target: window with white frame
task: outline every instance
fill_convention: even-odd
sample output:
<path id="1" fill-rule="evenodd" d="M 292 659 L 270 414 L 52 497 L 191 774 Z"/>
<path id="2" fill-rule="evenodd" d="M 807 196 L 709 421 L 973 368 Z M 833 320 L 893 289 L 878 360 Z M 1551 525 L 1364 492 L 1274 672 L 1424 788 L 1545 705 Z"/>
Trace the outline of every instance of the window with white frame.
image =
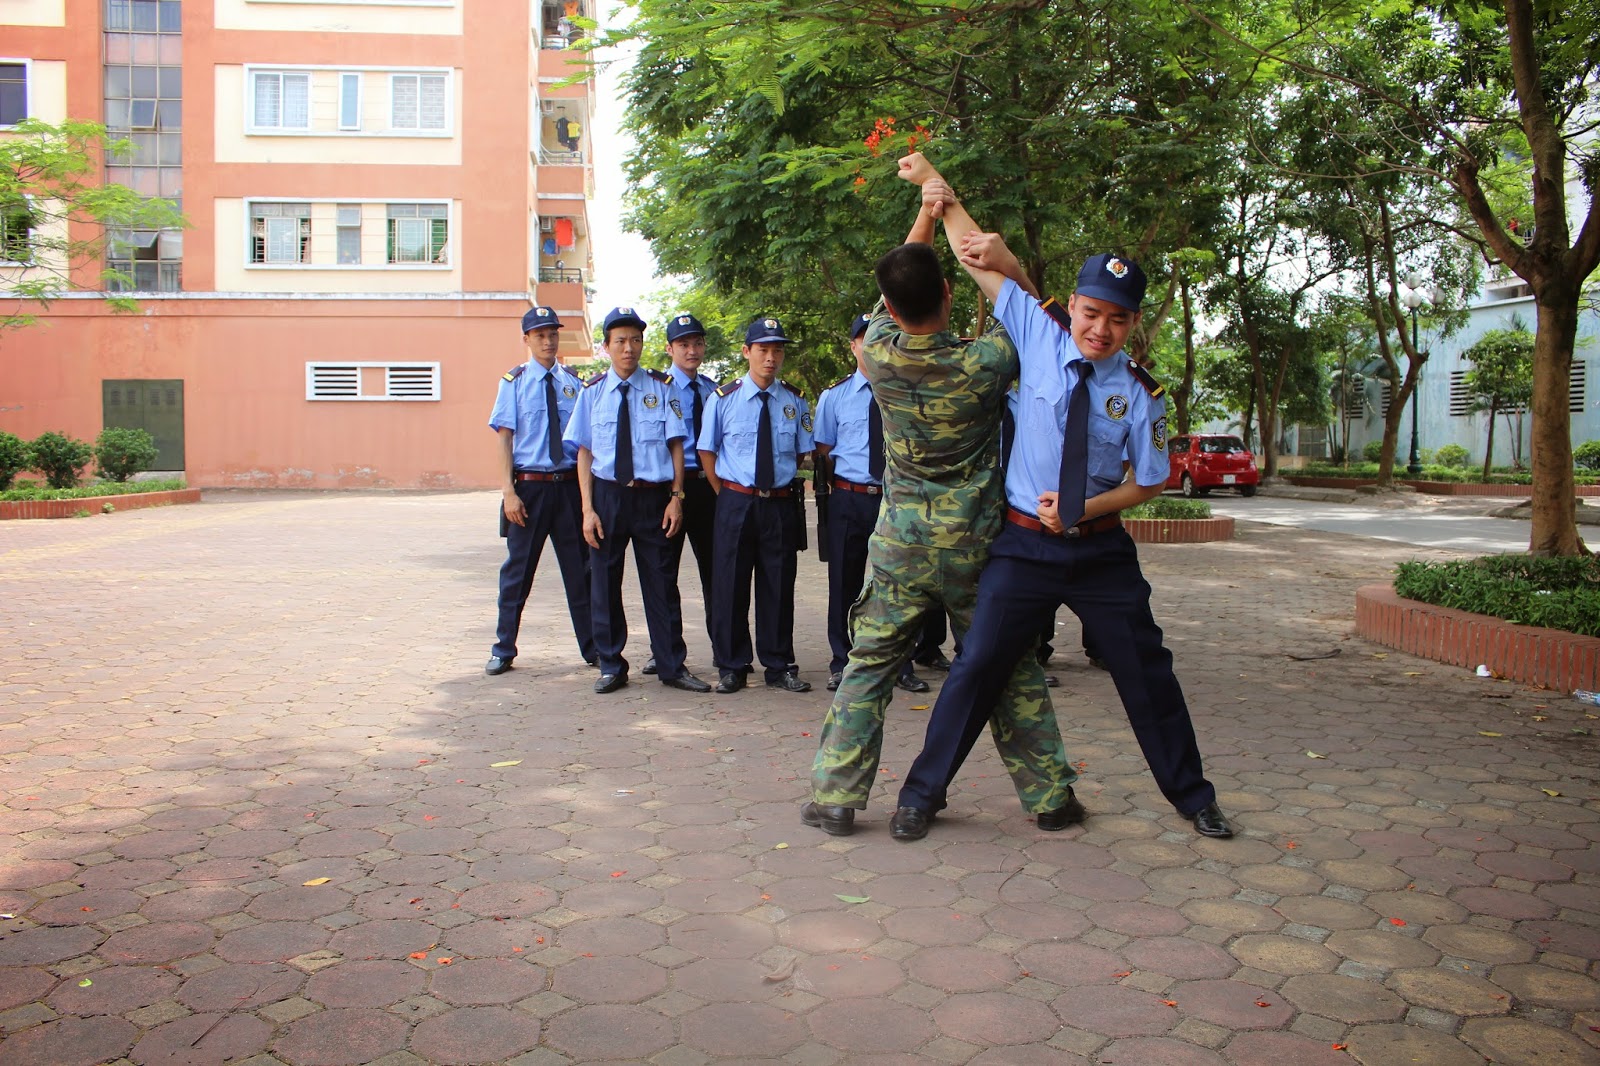
<path id="1" fill-rule="evenodd" d="M 0 127 L 16 125 L 28 117 L 28 64 L 18 61 L 0 62 Z"/>
<path id="2" fill-rule="evenodd" d="M 339 130 L 344 131 L 361 130 L 361 74 L 347 72 L 339 74 Z"/>
<path id="3" fill-rule="evenodd" d="M 310 203 L 282 203 L 256 202 L 251 204 L 251 264 L 299 264 L 309 262 L 309 248 L 312 232 Z"/>
<path id="4" fill-rule="evenodd" d="M 447 80 L 444 74 L 396 74 L 391 76 L 391 127 L 396 130 L 443 130 L 447 128 Z"/>
<path id="5" fill-rule="evenodd" d="M 391 264 L 418 265 L 440 265 L 449 263 L 449 231 L 448 204 L 388 204 L 387 209 L 387 261 Z"/>
<path id="6" fill-rule="evenodd" d="M 310 74 L 301 72 L 255 71 L 252 79 L 253 101 L 253 127 L 267 129 L 310 129 Z"/>
<path id="7" fill-rule="evenodd" d="M 362 261 L 361 235 L 362 229 L 362 209 L 360 204 L 341 204 L 336 209 L 336 252 L 337 262 L 341 265 L 359 265 Z"/>
<path id="8" fill-rule="evenodd" d="M 440 362 L 380 362 L 354 361 L 332 363 L 306 362 L 306 400 L 329 401 L 440 401 Z"/>
<path id="9" fill-rule="evenodd" d="M 36 221 L 30 206 L 25 200 L 8 202 L 0 206 L 0 263 L 30 263 L 33 259 L 33 231 Z"/>

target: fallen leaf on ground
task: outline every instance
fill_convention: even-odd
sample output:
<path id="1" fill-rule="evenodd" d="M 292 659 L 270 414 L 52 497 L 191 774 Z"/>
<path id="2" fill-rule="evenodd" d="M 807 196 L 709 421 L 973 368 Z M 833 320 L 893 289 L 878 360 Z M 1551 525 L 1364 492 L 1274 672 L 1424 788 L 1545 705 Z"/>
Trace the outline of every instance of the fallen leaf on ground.
<path id="1" fill-rule="evenodd" d="M 1377 659 L 1383 660 L 1387 660 L 1387 653 L 1373 653 L 1373 657 Z"/>
<path id="2" fill-rule="evenodd" d="M 791 958 L 775 970 L 763 975 L 763 980 L 767 982 L 779 982 L 785 980 L 791 975 L 796 963 L 795 959 Z"/>
<path id="3" fill-rule="evenodd" d="M 870 896 L 856 896 L 841 894 L 835 894 L 837 899 L 850 904 L 862 904 L 870 901 Z"/>
<path id="4" fill-rule="evenodd" d="M 1492 731 L 1484 731 L 1480 730 L 1477 735 L 1493 738 L 1497 738 L 1503 736 L 1501 733 Z"/>
<path id="5" fill-rule="evenodd" d="M 520 759 L 508 760 L 492 763 L 490 764 L 490 768 L 501 768 L 519 765 L 523 761 Z"/>
<path id="6" fill-rule="evenodd" d="M 1272 1005 L 1270 1002 L 1263 1000 L 1256 1000 L 1255 1005 L 1260 1008 L 1266 1008 Z"/>
<path id="7" fill-rule="evenodd" d="M 1532 715 L 1532 720 L 1536 722 L 1543 722 L 1548 720 L 1548 716 L 1544 715 Z"/>
<path id="8" fill-rule="evenodd" d="M 1313 751 L 1307 750 L 1306 752 L 1306 756 L 1313 759 L 1326 759 L 1325 755 L 1317 753 Z"/>
<path id="9" fill-rule="evenodd" d="M 1163 1000 L 1164 1004 L 1170 1007 L 1174 1007 L 1178 1006 L 1177 1001 L 1167 1000 Z"/>
<path id="10" fill-rule="evenodd" d="M 786 843 L 778 843 L 773 846 L 773 850 L 783 850 L 788 848 L 790 846 Z"/>
<path id="11" fill-rule="evenodd" d="M 909 709 L 916 711 L 924 711 L 929 709 L 928 705 L 914 705 Z"/>
<path id="12" fill-rule="evenodd" d="M 619 878 L 625 875 L 627 871 L 624 870 L 620 871 L 614 871 L 609 874 L 613 878 Z"/>
<path id="13" fill-rule="evenodd" d="M 1132 971 L 1124 971 L 1113 974 L 1113 977 L 1118 979 L 1127 977 L 1131 975 Z"/>
<path id="14" fill-rule="evenodd" d="M 453 958 L 449 957 L 440 957 L 435 960 L 440 965 L 449 965 L 453 963 Z"/>
<path id="15" fill-rule="evenodd" d="M 78 982 L 78 987 L 83 988 L 91 987 L 93 983 L 91 979 L 85 978 Z"/>
<path id="16" fill-rule="evenodd" d="M 413 959 L 424 959 L 428 956 L 426 952 L 413 952 L 408 956 Z"/>
<path id="17" fill-rule="evenodd" d="M 330 883 L 333 878 L 327 877 L 319 877 L 303 882 L 303 886 L 311 887 L 312 886 L 318 886 Z"/>
<path id="18" fill-rule="evenodd" d="M 1391 924 L 1398 927 L 1402 927 L 1408 925 L 1405 920 L 1398 918 L 1391 918 L 1389 920 Z"/>
<path id="19" fill-rule="evenodd" d="M 1541 791 L 1548 796 L 1554 797 L 1558 797 L 1563 794 L 1557 790 L 1546 788 L 1541 789 Z"/>
<path id="20" fill-rule="evenodd" d="M 1406 671 L 1404 676 L 1423 676 L 1424 672 L 1422 671 Z"/>

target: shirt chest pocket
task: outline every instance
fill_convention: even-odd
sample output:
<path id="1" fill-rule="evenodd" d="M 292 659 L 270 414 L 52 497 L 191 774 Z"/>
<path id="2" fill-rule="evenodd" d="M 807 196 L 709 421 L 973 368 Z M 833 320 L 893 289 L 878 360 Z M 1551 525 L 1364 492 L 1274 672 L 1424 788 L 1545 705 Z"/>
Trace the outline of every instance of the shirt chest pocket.
<path id="1" fill-rule="evenodd" d="M 1091 472 L 1102 478 L 1120 482 L 1122 475 L 1122 462 L 1127 449 L 1128 429 L 1126 423 L 1105 418 L 1091 416 L 1089 427 L 1089 467 Z"/>
<path id="2" fill-rule="evenodd" d="M 868 417 L 864 414 L 858 418 L 840 419 L 837 428 L 837 446 L 842 449 L 851 451 L 867 447 L 870 434 Z"/>
<path id="3" fill-rule="evenodd" d="M 656 414 L 647 411 L 639 416 L 636 423 L 638 439 L 642 442 L 661 443 L 665 441 L 665 416 Z"/>

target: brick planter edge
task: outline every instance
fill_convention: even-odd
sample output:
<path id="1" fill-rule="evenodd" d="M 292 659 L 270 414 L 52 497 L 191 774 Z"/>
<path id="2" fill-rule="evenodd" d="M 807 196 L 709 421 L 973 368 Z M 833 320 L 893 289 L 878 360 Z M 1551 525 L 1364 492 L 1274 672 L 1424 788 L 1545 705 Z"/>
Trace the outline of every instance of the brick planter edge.
<path id="1" fill-rule="evenodd" d="M 1359 588 L 1356 597 L 1356 632 L 1367 639 L 1418 656 L 1471 669 L 1485 664 L 1498 676 L 1568 693 L 1577 689 L 1600 690 L 1600 639 L 1557 630 L 1522 625 L 1495 618 L 1400 598 L 1389 585 L 1374 584 Z"/>
<path id="2" fill-rule="evenodd" d="M 1421 494 L 1452 496 L 1480 496 L 1522 498 L 1532 498 L 1532 485 L 1437 482 L 1403 479 L 1396 479 L 1396 483 L 1410 486 Z M 1353 489 L 1375 485 L 1375 479 L 1316 477 L 1303 477 L 1290 474 L 1281 476 L 1291 485 L 1318 488 Z M 1580 497 L 1600 497 L 1600 485 L 1575 486 L 1574 495 Z"/>
<path id="3" fill-rule="evenodd" d="M 0 501 L 0 520 L 26 519 L 67 518 L 75 516 L 79 510 L 87 510 L 92 515 L 101 514 L 103 505 L 111 502 L 116 512 L 175 504 L 198 503 L 201 498 L 201 490 L 196 487 L 179 490 L 54 500 Z"/>
<path id="4" fill-rule="evenodd" d="M 1230 517 L 1214 517 L 1207 519 L 1125 519 L 1124 524 L 1135 543 L 1198 543 L 1231 539 L 1234 535 L 1234 519 Z"/>

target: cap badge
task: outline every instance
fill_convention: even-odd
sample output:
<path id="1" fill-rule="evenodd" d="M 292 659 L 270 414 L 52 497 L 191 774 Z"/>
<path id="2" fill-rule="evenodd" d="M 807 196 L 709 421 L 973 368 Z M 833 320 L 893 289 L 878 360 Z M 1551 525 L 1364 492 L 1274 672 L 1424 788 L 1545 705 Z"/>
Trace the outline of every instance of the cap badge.
<path id="1" fill-rule="evenodd" d="M 686 315 L 678 317 L 677 322 L 678 325 L 688 325 L 690 321 L 689 316 Z"/>
<path id="2" fill-rule="evenodd" d="M 644 406 L 648 409 L 655 409 L 659 404 L 659 398 L 653 394 L 646 393 L 642 401 Z"/>
<path id="3" fill-rule="evenodd" d="M 622 315 L 629 315 L 633 314 L 633 308 L 625 306 L 620 306 L 615 310 Z"/>
<path id="4" fill-rule="evenodd" d="M 548 316 L 552 314 L 551 310 L 547 307 L 540 306 L 535 309 L 535 313 L 540 316 Z"/>
<path id="5" fill-rule="evenodd" d="M 1105 269 L 1119 279 L 1125 277 L 1128 273 L 1128 266 L 1118 258 L 1112 257 L 1107 261 Z"/>
<path id="6" fill-rule="evenodd" d="M 1120 420 L 1126 416 L 1128 409 L 1128 399 L 1121 395 L 1114 395 L 1107 398 L 1105 408 L 1108 416 L 1115 420 Z"/>
<path id="7" fill-rule="evenodd" d="M 777 329 L 779 324 L 776 319 L 768 318 L 763 321 L 764 327 L 770 329 Z"/>

